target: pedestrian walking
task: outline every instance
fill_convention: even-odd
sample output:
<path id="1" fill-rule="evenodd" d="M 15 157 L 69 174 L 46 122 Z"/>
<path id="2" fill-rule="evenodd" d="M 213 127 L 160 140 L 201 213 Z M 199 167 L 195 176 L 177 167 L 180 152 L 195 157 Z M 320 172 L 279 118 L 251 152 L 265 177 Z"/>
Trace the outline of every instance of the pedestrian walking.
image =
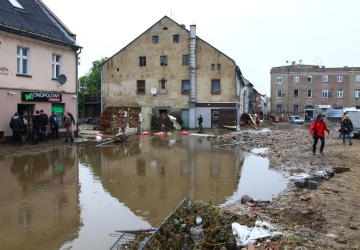
<path id="1" fill-rule="evenodd" d="M 346 142 L 346 138 L 347 138 L 349 142 L 349 146 L 350 146 L 354 143 L 352 143 L 350 133 L 351 133 L 353 129 L 353 125 L 351 120 L 349 119 L 349 115 L 345 115 L 344 118 L 344 120 L 342 122 L 342 127 L 341 132 L 342 134 L 343 144 L 346 145 L 345 140 Z"/>
<path id="2" fill-rule="evenodd" d="M 23 146 L 22 135 L 23 124 L 17 111 L 11 119 L 9 125 L 13 132 L 13 141 L 14 145 Z"/>
<path id="3" fill-rule="evenodd" d="M 55 111 L 52 111 L 52 113 L 49 119 L 49 123 L 51 128 L 52 134 L 52 138 L 53 140 L 57 140 L 61 139 L 59 137 L 59 125 L 56 113 Z"/>
<path id="4" fill-rule="evenodd" d="M 330 131 L 326 124 L 323 120 L 323 116 L 322 114 L 318 114 L 316 120 L 313 122 L 312 123 L 310 127 L 310 133 L 313 137 L 313 144 L 312 151 L 314 156 L 316 152 L 316 147 L 319 139 L 321 141 L 320 150 L 320 154 L 324 155 L 323 154 L 323 152 L 325 145 L 325 131 L 327 131 L 329 136 Z"/>
<path id="5" fill-rule="evenodd" d="M 202 115 L 199 115 L 198 120 L 200 130 L 202 127 L 203 119 Z"/>

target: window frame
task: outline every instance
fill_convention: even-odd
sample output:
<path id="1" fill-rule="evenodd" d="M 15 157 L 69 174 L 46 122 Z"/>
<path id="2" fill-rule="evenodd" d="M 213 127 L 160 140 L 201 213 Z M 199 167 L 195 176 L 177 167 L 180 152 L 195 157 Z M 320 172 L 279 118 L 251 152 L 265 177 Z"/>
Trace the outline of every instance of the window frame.
<path id="1" fill-rule="evenodd" d="M 328 83 L 328 75 L 322 75 L 322 83 Z"/>
<path id="2" fill-rule="evenodd" d="M 221 71 L 221 64 L 217 64 L 217 70 L 220 71 Z"/>
<path id="3" fill-rule="evenodd" d="M 167 56 L 160 56 L 160 66 L 168 66 L 168 60 Z"/>
<path id="4" fill-rule="evenodd" d="M 277 76 L 276 80 L 277 82 L 277 84 L 281 84 L 282 82 L 282 76 Z"/>
<path id="5" fill-rule="evenodd" d="M 177 35 L 173 35 L 173 43 L 180 43 L 180 35 L 176 34 Z"/>
<path id="6" fill-rule="evenodd" d="M 181 88 L 182 88 L 181 91 L 182 94 L 190 94 L 190 80 L 182 80 L 181 85 L 182 83 Z M 185 90 L 187 90 L 186 87 L 188 87 L 188 91 Z"/>
<path id="7" fill-rule="evenodd" d="M 328 89 L 322 89 L 322 98 L 329 98 L 329 93 Z"/>
<path id="8" fill-rule="evenodd" d="M 280 99 L 283 98 L 283 94 L 285 94 L 283 92 L 285 91 L 281 90 L 277 90 L 277 93 L 276 98 Z"/>
<path id="9" fill-rule="evenodd" d="M 140 56 L 139 59 L 139 66 L 142 67 L 146 67 L 146 56 Z"/>
<path id="10" fill-rule="evenodd" d="M 294 78 L 294 83 L 299 83 L 300 79 L 299 75 L 295 75 Z"/>
<path id="11" fill-rule="evenodd" d="M 211 64 L 211 70 L 214 71 L 215 71 L 215 64 Z"/>
<path id="12" fill-rule="evenodd" d="M 355 98 L 358 99 L 360 98 L 360 89 L 355 89 Z"/>
<path id="13" fill-rule="evenodd" d="M 294 105 L 293 109 L 294 108 L 293 114 L 295 115 L 299 115 L 299 105 Z"/>
<path id="14" fill-rule="evenodd" d="M 159 42 L 159 36 L 152 36 L 152 43 L 154 44 L 158 44 Z"/>
<path id="15" fill-rule="evenodd" d="M 19 46 L 17 46 L 17 74 L 20 75 L 30 75 L 30 49 L 25 47 Z M 25 52 L 27 53 L 24 53 Z M 27 55 L 24 55 L 25 54 Z"/>
<path id="16" fill-rule="evenodd" d="M 159 94 L 167 94 L 167 87 L 168 83 L 167 85 L 167 80 L 164 78 L 163 78 L 159 80 Z"/>
<path id="17" fill-rule="evenodd" d="M 360 83 L 360 74 L 356 75 L 355 76 L 355 81 L 356 83 Z"/>
<path id="18" fill-rule="evenodd" d="M 220 79 L 212 79 L 211 82 L 211 94 L 216 95 L 222 94 L 221 93 L 221 86 Z M 216 91 L 216 88 L 218 88 L 218 91 Z"/>
<path id="19" fill-rule="evenodd" d="M 190 55 L 183 55 L 182 58 L 182 65 L 190 65 Z"/>
<path id="20" fill-rule="evenodd" d="M 299 90 L 298 89 L 294 89 L 294 98 L 299 98 Z"/>
<path id="21" fill-rule="evenodd" d="M 282 114 L 283 113 L 282 106 L 283 105 L 277 105 L 276 108 L 276 114 Z"/>
<path id="22" fill-rule="evenodd" d="M 307 92 L 307 98 L 312 98 L 313 94 L 311 93 L 313 92 L 312 89 L 308 89 Z M 309 96 L 309 94 L 310 94 L 310 95 Z"/>
<path id="23" fill-rule="evenodd" d="M 337 77 L 337 81 L 338 83 L 342 83 L 343 81 L 343 74 L 338 74 Z"/>
<path id="24" fill-rule="evenodd" d="M 307 79 L 308 83 L 312 83 L 313 82 L 313 78 L 312 75 L 307 75 Z"/>
<path id="25" fill-rule="evenodd" d="M 52 54 L 52 78 L 54 79 L 58 79 L 58 77 L 62 72 L 62 55 L 54 54 Z M 56 59 L 60 58 L 59 59 L 59 60 Z"/>
<path id="26" fill-rule="evenodd" d="M 146 87 L 145 80 L 137 80 L 136 90 L 136 94 L 145 94 L 146 90 Z"/>
<path id="27" fill-rule="evenodd" d="M 343 97 L 343 89 L 337 89 L 337 98 L 342 99 Z"/>

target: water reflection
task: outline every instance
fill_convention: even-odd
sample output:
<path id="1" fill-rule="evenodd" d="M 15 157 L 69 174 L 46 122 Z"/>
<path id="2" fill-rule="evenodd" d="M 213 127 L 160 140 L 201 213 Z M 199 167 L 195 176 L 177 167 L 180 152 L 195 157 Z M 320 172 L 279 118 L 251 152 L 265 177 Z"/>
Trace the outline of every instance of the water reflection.
<path id="1" fill-rule="evenodd" d="M 281 191 L 287 186 L 280 174 L 269 169 L 269 159 L 246 154 L 239 150 L 215 147 L 219 142 L 203 137 L 182 136 L 179 131 L 167 136 L 131 136 L 131 143 L 111 143 L 98 146 L 102 142 L 91 141 L 80 143 L 73 147 L 68 147 L 43 154 L 10 158 L 5 158 L 0 161 L 0 220 L 2 224 L 0 230 L 0 249 L 108 249 L 116 239 L 108 236 L 116 230 L 129 230 L 142 228 L 157 227 L 185 197 L 210 202 L 215 205 L 224 205 L 239 199 L 245 194 L 261 199 L 270 199 L 272 195 Z"/>
<path id="2" fill-rule="evenodd" d="M 78 185 L 77 178 L 78 174 L 76 149 L 72 148 L 68 148 L 45 153 L 34 155 L 10 158 L 3 158 L 0 162 L 0 198 L 1 202 L 0 209 L 0 219 L 1 223 L 0 234 L 0 249 L 59 249 L 64 242 L 77 237 L 76 232 L 80 225 L 79 216 L 80 212 L 78 204 Z"/>

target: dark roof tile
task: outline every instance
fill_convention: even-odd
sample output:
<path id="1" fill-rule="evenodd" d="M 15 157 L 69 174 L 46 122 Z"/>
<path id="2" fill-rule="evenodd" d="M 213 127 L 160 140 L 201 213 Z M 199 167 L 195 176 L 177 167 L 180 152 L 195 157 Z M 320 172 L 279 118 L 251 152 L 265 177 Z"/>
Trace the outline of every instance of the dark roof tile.
<path id="1" fill-rule="evenodd" d="M 80 47 L 76 42 L 72 34 L 48 8 L 48 7 L 38 0 L 17 0 L 22 5 L 24 9 L 15 8 L 8 0 L 0 0 L 0 30 L 6 30 L 10 32 L 30 35 L 56 42 L 68 44 Z"/>

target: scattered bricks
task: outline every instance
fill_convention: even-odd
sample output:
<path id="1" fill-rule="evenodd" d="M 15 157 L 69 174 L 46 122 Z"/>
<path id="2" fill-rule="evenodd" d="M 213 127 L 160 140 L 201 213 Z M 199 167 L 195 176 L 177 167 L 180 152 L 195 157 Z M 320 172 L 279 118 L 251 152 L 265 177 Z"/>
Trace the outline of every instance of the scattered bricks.
<path id="1" fill-rule="evenodd" d="M 307 201 L 311 199 L 311 196 L 303 196 L 299 199 L 303 201 Z"/>
<path id="2" fill-rule="evenodd" d="M 249 210 L 245 212 L 245 214 L 248 218 L 252 219 L 250 218 L 255 218 L 256 216 L 256 214 L 251 210 Z"/>
<path id="3" fill-rule="evenodd" d="M 255 204 L 250 202 L 247 202 L 244 204 L 250 207 L 255 207 Z"/>
<path id="4" fill-rule="evenodd" d="M 306 188 L 308 185 L 307 181 L 308 183 L 308 181 L 304 179 L 301 179 L 295 182 L 295 186 L 298 188 Z"/>
<path id="5" fill-rule="evenodd" d="M 308 181 L 308 188 L 311 190 L 316 190 L 318 187 L 318 183 L 315 181 Z"/>
<path id="6" fill-rule="evenodd" d="M 251 207 L 251 210 L 254 211 L 265 211 L 265 208 L 263 207 Z"/>

